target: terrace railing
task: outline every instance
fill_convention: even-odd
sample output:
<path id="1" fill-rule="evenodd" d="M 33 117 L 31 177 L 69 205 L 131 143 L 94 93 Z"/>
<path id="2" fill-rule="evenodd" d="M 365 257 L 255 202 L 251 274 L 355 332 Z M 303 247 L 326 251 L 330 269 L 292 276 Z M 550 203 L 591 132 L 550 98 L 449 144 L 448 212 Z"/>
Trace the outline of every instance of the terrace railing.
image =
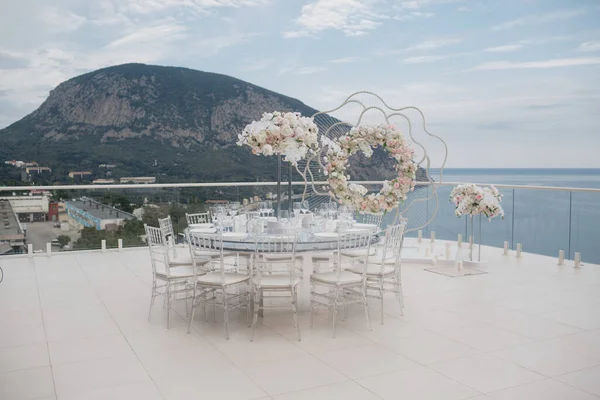
<path id="1" fill-rule="evenodd" d="M 564 250 L 566 257 L 572 259 L 575 253 L 581 253 L 583 261 L 600 264 L 599 232 L 600 228 L 600 189 L 507 185 L 496 185 L 503 195 L 502 205 L 505 211 L 505 219 L 496 218 L 490 222 L 483 220 L 479 231 L 479 224 L 475 223 L 475 237 L 481 237 L 482 244 L 502 248 L 506 240 L 511 249 L 515 249 L 518 243 L 522 244 L 523 251 L 557 257 L 559 250 Z M 0 197 L 7 197 L 45 190 L 53 192 L 53 198 L 66 200 L 85 197 L 130 212 L 147 221 L 167 213 L 172 216 L 175 230 L 182 232 L 185 227 L 185 213 L 204 211 L 212 200 L 240 201 L 253 196 L 264 198 L 275 191 L 277 182 L 221 182 L 217 183 L 177 183 L 155 184 L 28 186 L 12 187 L 0 187 Z M 46 245 L 59 235 L 71 236 L 70 250 L 100 249 L 102 239 L 108 248 L 118 248 L 120 237 L 123 247 L 143 245 L 139 235 L 139 226 L 122 227 L 118 233 L 91 232 L 89 228 L 82 238 L 78 232 L 79 226 L 71 226 L 69 231 L 64 231 L 50 223 L 27 222 L 27 216 L 21 215 L 21 227 L 26 230 L 25 241 L 37 252 L 62 251 L 61 246 Z M 466 217 L 458 218 L 454 215 L 454 206 L 449 201 L 449 192 L 459 182 L 445 182 L 436 184 L 439 203 L 432 199 L 423 203 L 420 218 L 426 220 L 435 213 L 435 218 L 422 232 L 424 237 L 429 237 L 434 230 L 437 239 L 456 240 L 459 233 L 468 238 Z M 426 183 L 420 183 L 416 190 L 421 192 L 421 198 L 427 198 L 433 189 Z M 291 182 L 294 199 L 302 193 L 304 182 Z M 382 181 L 365 181 L 360 183 L 372 190 L 377 190 L 381 187 Z M 0 249 L 8 247 L 10 241 L 2 239 L 2 225 L 0 227 Z M 143 218 L 136 209 L 143 208 L 146 214 Z M 390 215 L 385 220 L 390 222 L 394 217 Z M 412 232 L 409 236 L 417 236 L 417 232 Z"/>

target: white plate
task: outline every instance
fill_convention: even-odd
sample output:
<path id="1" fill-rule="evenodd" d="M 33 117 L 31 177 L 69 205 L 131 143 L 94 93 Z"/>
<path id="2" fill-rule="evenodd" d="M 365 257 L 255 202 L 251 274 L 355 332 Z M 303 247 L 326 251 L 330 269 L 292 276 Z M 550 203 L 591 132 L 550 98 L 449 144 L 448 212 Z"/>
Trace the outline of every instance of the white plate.
<path id="1" fill-rule="evenodd" d="M 357 223 L 356 223 L 352 226 L 355 228 L 369 229 L 373 229 L 377 228 L 377 225 L 373 224 Z"/>
<path id="2" fill-rule="evenodd" d="M 247 236 L 247 234 L 246 233 L 236 232 L 225 232 L 223 233 L 223 237 L 224 239 L 233 240 L 241 240 L 246 238 Z"/>
<path id="3" fill-rule="evenodd" d="M 213 228 L 214 225 L 211 223 L 199 223 L 197 224 L 190 224 L 189 227 L 192 228 Z"/>
<path id="4" fill-rule="evenodd" d="M 218 229 L 214 228 L 193 228 L 188 230 L 191 233 L 196 233 L 207 234 L 216 233 Z"/>
<path id="5" fill-rule="evenodd" d="M 317 232 L 319 233 L 314 233 L 314 236 L 318 238 L 324 238 L 329 239 L 333 238 L 337 239 L 339 235 L 337 233 L 331 232 Z"/>
<path id="6" fill-rule="evenodd" d="M 350 228 L 345 230 L 344 233 L 363 233 L 368 231 L 372 229 L 373 228 L 368 228 L 364 227 L 366 228 Z"/>

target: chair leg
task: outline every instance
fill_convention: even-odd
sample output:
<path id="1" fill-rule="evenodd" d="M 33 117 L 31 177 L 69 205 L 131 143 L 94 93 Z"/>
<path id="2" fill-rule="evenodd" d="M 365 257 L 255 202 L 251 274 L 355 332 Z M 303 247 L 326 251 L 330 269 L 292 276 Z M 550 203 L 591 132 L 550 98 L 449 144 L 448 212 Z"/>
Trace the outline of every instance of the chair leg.
<path id="1" fill-rule="evenodd" d="M 381 325 L 385 324 L 384 323 L 384 280 L 382 277 L 380 280 L 379 292 L 381 304 L 381 311 L 380 309 L 381 315 Z"/>
<path id="2" fill-rule="evenodd" d="M 259 314 L 259 310 L 260 306 L 259 303 L 260 289 L 255 288 L 254 305 L 254 309 L 252 325 L 251 341 L 254 341 L 255 336 L 255 332 Z"/>
<path id="3" fill-rule="evenodd" d="M 300 331 L 297 314 L 297 291 L 295 287 L 293 287 L 292 290 L 292 296 L 291 298 L 292 302 L 292 306 L 294 323 L 294 327 L 295 327 L 297 331 L 298 341 L 301 341 L 301 336 Z"/>
<path id="4" fill-rule="evenodd" d="M 223 294 L 223 298 L 224 316 L 225 331 L 226 339 L 229 339 L 229 326 L 228 328 L 229 320 L 229 309 L 227 293 L 225 288 L 222 289 Z"/>
<path id="5" fill-rule="evenodd" d="M 192 301 L 192 303 L 190 315 L 188 323 L 187 333 L 189 334 L 191 330 L 191 326 L 192 326 L 195 314 L 197 304 L 197 300 L 194 298 Z"/>
<path id="6" fill-rule="evenodd" d="M 366 294 L 367 294 L 366 289 L 367 291 L 366 287 L 363 287 L 363 303 L 367 321 L 368 328 L 371 332 L 372 330 L 372 328 L 369 314 L 368 301 Z"/>
<path id="7" fill-rule="evenodd" d="M 314 322 L 314 311 L 313 296 L 315 288 L 315 286 L 311 284 L 310 295 L 310 300 L 309 298 L 310 306 L 310 315 L 309 324 L 310 328 L 313 328 Z"/>
<path id="8" fill-rule="evenodd" d="M 252 293 L 252 291 L 250 285 L 247 285 L 246 292 L 246 316 L 248 327 L 252 326 L 251 325 L 251 321 L 250 319 L 251 313 Z"/>
<path id="9" fill-rule="evenodd" d="M 167 310 L 167 329 L 170 329 L 170 322 L 171 302 L 171 283 L 167 282 L 166 304 Z"/>
<path id="10" fill-rule="evenodd" d="M 336 336 L 336 319 L 337 321 L 338 304 L 339 290 L 336 286 L 335 293 L 335 295 L 332 310 L 333 308 L 332 319 L 333 319 L 332 323 L 333 333 L 332 337 L 335 338 Z"/>
<path id="11" fill-rule="evenodd" d="M 149 319 L 150 321 L 152 308 L 157 294 L 156 282 L 154 279 L 151 295 L 151 299 L 148 316 L 148 321 Z"/>

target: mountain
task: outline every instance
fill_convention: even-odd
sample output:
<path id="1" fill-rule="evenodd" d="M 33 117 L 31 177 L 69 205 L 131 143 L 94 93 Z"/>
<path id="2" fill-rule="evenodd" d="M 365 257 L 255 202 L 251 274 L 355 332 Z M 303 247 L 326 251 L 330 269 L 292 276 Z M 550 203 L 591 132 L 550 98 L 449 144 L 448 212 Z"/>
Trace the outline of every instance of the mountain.
<path id="1" fill-rule="evenodd" d="M 117 164 L 114 176 L 156 176 L 161 182 L 178 181 L 182 182 L 241 181 L 273 180 L 275 176 L 275 157 L 253 156 L 248 148 L 236 146 L 237 136 L 246 124 L 261 117 L 264 111 L 297 111 L 309 117 L 317 111 L 297 100 L 228 76 L 183 68 L 135 64 L 125 64 L 102 69 L 73 78 L 57 86 L 39 108 L 19 121 L 0 131 L 0 158 L 36 161 L 41 165 L 50 166 L 56 178 L 63 181 L 70 170 L 91 170 L 100 178 L 98 164 Z M 372 178 L 390 170 L 386 157 L 377 157 L 368 168 L 365 160 L 358 160 L 352 173 L 353 179 Z"/>

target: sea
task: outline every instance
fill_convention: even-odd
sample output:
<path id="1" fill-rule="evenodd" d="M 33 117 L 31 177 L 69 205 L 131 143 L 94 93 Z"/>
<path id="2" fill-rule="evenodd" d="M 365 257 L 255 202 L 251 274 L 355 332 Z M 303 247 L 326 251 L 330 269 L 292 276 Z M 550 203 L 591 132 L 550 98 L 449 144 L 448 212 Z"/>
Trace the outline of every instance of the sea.
<path id="1" fill-rule="evenodd" d="M 539 190 L 515 188 L 500 188 L 505 217 L 491 220 L 474 218 L 473 231 L 476 242 L 501 248 L 507 240 L 511 249 L 516 249 L 518 242 L 522 245 L 523 251 L 558 257 L 559 250 L 564 250 L 567 258 L 572 260 L 576 252 L 580 254 L 583 262 L 600 264 L 600 192 L 583 192 L 564 190 Z M 585 188 L 600 189 L 600 169 L 444 169 L 441 182 L 463 182 L 487 184 L 537 186 L 564 188 Z M 433 219 L 427 226 L 422 228 L 423 235 L 429 237 L 434 230 L 437 238 L 455 240 L 460 232 L 466 239 L 471 233 L 468 217 L 457 218 L 454 213 L 454 206 L 448 199 L 453 186 L 437 186 L 438 204 L 432 199 L 409 215 L 409 226 L 414 228 Z M 426 196 L 431 189 L 419 188 L 414 195 L 417 198 Z M 431 176 L 436 181 L 440 181 L 439 170 L 431 170 Z M 408 236 L 417 236 L 417 230 L 409 233 Z"/>

